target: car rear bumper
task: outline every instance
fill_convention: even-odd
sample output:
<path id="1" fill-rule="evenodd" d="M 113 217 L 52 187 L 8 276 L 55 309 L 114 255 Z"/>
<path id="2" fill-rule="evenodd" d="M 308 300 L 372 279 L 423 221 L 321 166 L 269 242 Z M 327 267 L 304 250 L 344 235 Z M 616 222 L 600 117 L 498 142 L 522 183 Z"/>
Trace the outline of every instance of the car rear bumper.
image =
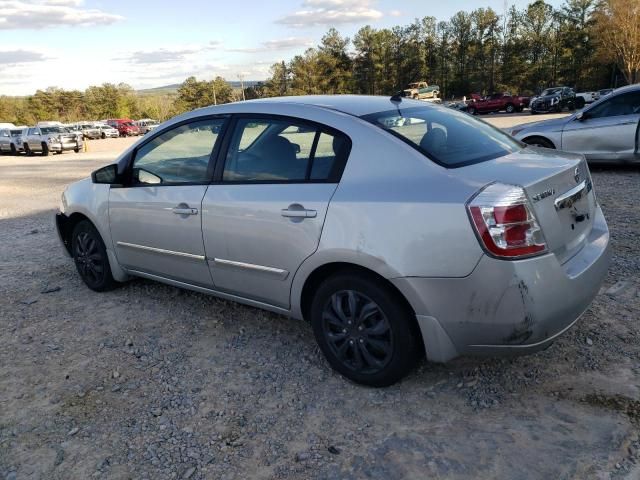
<path id="1" fill-rule="evenodd" d="M 413 306 L 423 333 L 427 355 L 430 360 L 443 362 L 462 354 L 486 354 L 490 355 L 531 353 L 545 348 L 575 323 L 596 296 L 607 272 L 610 261 L 609 233 L 603 214 L 598 206 L 591 234 L 581 251 L 562 265 L 553 254 L 516 261 L 499 260 L 484 256 L 471 274 L 464 278 L 401 278 L 392 281 Z"/>

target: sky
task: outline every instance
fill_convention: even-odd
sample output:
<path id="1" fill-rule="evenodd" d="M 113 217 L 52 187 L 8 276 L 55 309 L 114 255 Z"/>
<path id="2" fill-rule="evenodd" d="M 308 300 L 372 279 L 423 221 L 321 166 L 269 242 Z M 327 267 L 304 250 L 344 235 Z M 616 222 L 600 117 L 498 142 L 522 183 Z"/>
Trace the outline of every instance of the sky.
<path id="1" fill-rule="evenodd" d="M 220 75 L 228 80 L 262 80 L 268 78 L 270 66 L 277 61 L 286 60 L 317 44 L 329 28 L 334 27 L 344 35 L 352 37 L 361 27 L 368 25 L 379 28 L 410 24 L 416 17 L 433 16 L 440 20 L 447 20 L 459 10 L 469 11 L 481 7 L 491 7 L 500 14 L 504 11 L 505 0 L 279 0 L 275 2 L 264 0 L 225 1 L 197 0 L 147 1 L 142 0 L 0 0 L 0 95 L 27 95 L 51 86 L 82 90 L 91 85 L 125 82 L 137 89 L 152 88 L 180 82 L 191 75 L 204 80 Z M 508 0 L 509 5 L 526 6 L 531 0 Z M 546 0 L 557 7 L 562 0 Z"/>

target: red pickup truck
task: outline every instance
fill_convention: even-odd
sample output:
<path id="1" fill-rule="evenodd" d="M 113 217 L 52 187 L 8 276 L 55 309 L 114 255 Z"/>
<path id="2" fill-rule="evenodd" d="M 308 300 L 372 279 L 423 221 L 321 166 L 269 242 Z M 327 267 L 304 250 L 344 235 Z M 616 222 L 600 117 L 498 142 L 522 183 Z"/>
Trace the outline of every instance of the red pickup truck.
<path id="1" fill-rule="evenodd" d="M 471 94 L 472 100 L 468 103 L 467 112 L 473 115 L 483 113 L 488 113 L 492 112 L 505 111 L 508 113 L 520 112 L 529 105 L 530 97 L 514 96 L 506 92 L 502 93 L 494 93 L 485 97 L 480 97 L 477 95 Z"/>

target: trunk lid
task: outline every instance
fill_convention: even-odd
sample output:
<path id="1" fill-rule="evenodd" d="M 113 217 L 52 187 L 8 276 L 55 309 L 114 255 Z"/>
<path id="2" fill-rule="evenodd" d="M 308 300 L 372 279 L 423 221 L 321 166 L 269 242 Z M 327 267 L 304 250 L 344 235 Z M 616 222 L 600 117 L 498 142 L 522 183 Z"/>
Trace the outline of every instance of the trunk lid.
<path id="1" fill-rule="evenodd" d="M 454 170 L 456 176 L 474 184 L 479 189 L 489 183 L 496 182 L 521 186 L 525 191 L 543 233 L 549 252 L 554 253 L 561 263 L 565 263 L 581 250 L 592 228 L 596 205 L 596 200 L 589 169 L 583 156 L 532 147 L 528 147 L 522 151 L 503 157 Z"/>

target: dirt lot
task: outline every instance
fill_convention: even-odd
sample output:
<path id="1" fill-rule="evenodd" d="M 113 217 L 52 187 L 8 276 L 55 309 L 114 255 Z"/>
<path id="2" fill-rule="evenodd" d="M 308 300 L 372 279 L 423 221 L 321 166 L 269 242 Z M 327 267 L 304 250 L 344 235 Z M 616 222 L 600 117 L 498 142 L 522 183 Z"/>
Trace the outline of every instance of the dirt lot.
<path id="1" fill-rule="evenodd" d="M 640 169 L 593 169 L 595 187 L 611 228 L 614 258 L 605 286 L 581 321 L 547 350 L 532 356 L 510 359 L 461 358 L 447 365 L 423 364 L 408 379 L 388 389 L 370 389 L 353 385 L 331 371 L 315 345 L 309 324 L 144 280 L 135 280 L 110 293 L 98 294 L 85 288 L 57 241 L 52 217 L 64 186 L 111 160 L 130 140 L 91 141 L 89 153 L 46 157 L 0 157 L 0 479 L 243 479 L 248 478 L 345 479 L 447 478 L 574 479 L 640 478 L 640 328 L 637 321 L 640 310 Z M 509 125 L 532 117 L 484 116 Z"/>

